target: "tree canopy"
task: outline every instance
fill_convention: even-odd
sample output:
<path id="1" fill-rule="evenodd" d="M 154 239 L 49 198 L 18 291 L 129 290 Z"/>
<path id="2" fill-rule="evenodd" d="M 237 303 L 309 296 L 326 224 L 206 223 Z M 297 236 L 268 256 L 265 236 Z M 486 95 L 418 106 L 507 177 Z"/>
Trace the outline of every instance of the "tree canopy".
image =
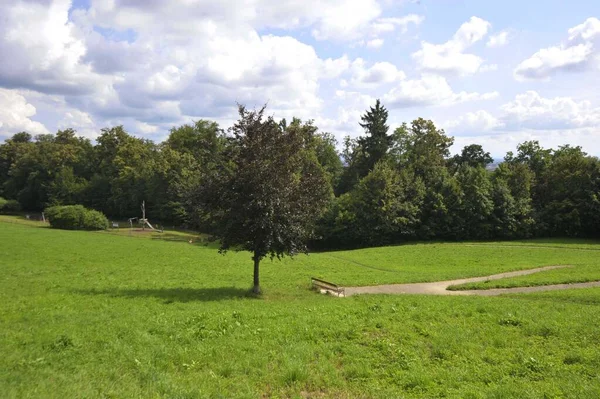
<path id="1" fill-rule="evenodd" d="M 312 248 L 342 248 L 392 244 L 408 240 L 451 239 L 508 239 L 555 236 L 600 237 L 600 161 L 579 147 L 543 148 L 538 141 L 525 141 L 496 165 L 484 147 L 474 143 L 450 154 L 454 139 L 432 121 L 420 117 L 389 130 L 387 109 L 379 100 L 356 121 L 356 127 L 364 130 L 363 136 L 347 137 L 339 143 L 332 134 L 320 131 L 312 121 L 280 120 L 265 116 L 265 109 L 251 111 L 241 107 L 239 120 L 227 131 L 211 120 L 201 120 L 172 128 L 164 142 L 158 143 L 129 134 L 122 125 L 102 129 L 95 142 L 79 137 L 72 128 L 37 137 L 21 131 L 0 144 L 0 197 L 29 213 L 56 205 L 81 205 L 101 211 L 112 218 L 138 217 L 140 202 L 145 199 L 150 217 L 165 224 L 196 228 L 221 238 L 223 249 L 249 249 L 257 260 L 305 251 L 307 239 Z"/>
<path id="2" fill-rule="evenodd" d="M 254 264 L 254 293 L 260 293 L 259 274 L 259 263 L 265 257 L 277 258 L 307 251 L 306 244 L 313 234 L 316 221 L 323 213 L 332 196 L 331 187 L 326 173 L 317 158 L 313 125 L 296 120 L 287 126 L 280 125 L 271 117 L 264 117 L 265 107 L 251 111 L 240 105 L 239 110 L 240 118 L 230 130 L 232 136 L 231 167 L 208 180 L 202 185 L 199 197 L 202 209 L 212 221 L 213 233 L 220 241 L 220 251 L 232 249 L 251 251 Z"/>

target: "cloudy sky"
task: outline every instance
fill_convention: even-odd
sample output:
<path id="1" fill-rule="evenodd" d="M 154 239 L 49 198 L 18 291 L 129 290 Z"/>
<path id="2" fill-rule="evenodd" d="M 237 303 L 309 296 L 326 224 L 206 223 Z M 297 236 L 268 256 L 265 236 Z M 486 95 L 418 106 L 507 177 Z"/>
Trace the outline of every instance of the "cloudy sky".
<path id="1" fill-rule="evenodd" d="M 389 110 L 391 128 L 421 116 L 433 120 L 456 139 L 455 152 L 468 143 L 478 143 L 498 158 L 524 140 L 539 140 L 544 146 L 581 145 L 589 154 L 600 155 L 600 1 L 528 0 L 483 1 L 479 0 L 291 0 L 287 1 L 259 0 L 0 0 L 0 141 L 23 129 L 37 135 L 72 126 L 82 135 L 94 139 L 102 128 L 122 124 L 130 133 L 162 141 L 171 127 L 202 118 L 215 120 L 227 128 L 236 117 L 236 101 L 252 107 L 267 103 L 269 112 L 277 118 L 296 116 L 314 120 L 320 128 L 339 137 L 360 135 L 359 116 L 379 97 Z"/>

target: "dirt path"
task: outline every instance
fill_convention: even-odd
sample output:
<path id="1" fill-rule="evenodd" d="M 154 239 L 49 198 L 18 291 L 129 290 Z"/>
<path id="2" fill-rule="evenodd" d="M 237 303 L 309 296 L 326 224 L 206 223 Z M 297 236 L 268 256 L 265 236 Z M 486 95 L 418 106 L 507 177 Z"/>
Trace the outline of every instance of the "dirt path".
<path id="1" fill-rule="evenodd" d="M 559 265 L 557 266 L 549 266 L 526 270 L 503 273 L 487 276 L 427 283 L 395 284 L 386 285 L 355 287 L 345 287 L 345 295 L 349 296 L 361 294 L 416 294 L 439 295 L 469 295 L 492 296 L 510 293 L 521 293 L 554 290 L 577 288 L 600 287 L 600 281 L 583 283 L 547 285 L 542 286 L 507 288 L 483 290 L 450 291 L 446 289 L 450 286 L 473 282 L 479 282 L 526 275 L 559 268 L 572 267 L 572 266 Z"/>

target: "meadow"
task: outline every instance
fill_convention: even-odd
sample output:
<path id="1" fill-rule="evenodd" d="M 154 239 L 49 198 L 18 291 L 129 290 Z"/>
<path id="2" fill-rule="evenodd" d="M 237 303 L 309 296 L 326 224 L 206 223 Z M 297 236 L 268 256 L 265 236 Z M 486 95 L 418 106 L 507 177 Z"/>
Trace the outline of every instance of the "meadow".
<path id="1" fill-rule="evenodd" d="M 434 281 L 477 276 L 550 265 L 574 266 L 527 276 L 478 284 L 477 288 L 600 280 L 600 242 L 575 240 L 535 240 L 493 243 L 429 243 L 301 255 L 281 261 L 262 261 L 261 270 L 262 298 L 249 296 L 252 263 L 249 252 L 218 254 L 214 245 L 184 231 L 129 236 L 126 230 L 115 232 L 83 232 L 54 230 L 36 223 L 2 215 L 0 225 L 0 390 L 6 398 L 136 398 L 423 398 L 600 398 L 600 288 L 506 295 L 499 297 L 461 297 L 369 295 L 337 298 L 311 292 L 309 280 L 312 275 L 347 286 Z"/>

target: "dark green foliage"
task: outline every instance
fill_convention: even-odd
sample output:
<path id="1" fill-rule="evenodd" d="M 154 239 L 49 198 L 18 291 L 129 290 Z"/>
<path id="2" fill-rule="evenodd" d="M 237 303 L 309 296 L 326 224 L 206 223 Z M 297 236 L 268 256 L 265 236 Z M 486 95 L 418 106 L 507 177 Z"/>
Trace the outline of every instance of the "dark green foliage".
<path id="1" fill-rule="evenodd" d="M 358 167 L 358 173 L 360 177 L 365 177 L 386 154 L 392 142 L 392 137 L 388 134 L 389 126 L 387 125 L 388 111 L 377 98 L 375 106 L 370 108 L 361 118 L 362 123 L 358 123 L 365 131 L 366 135 L 359 138 L 357 142 L 359 148 L 362 153 Z"/>
<path id="2" fill-rule="evenodd" d="M 49 220 L 51 227 L 56 228 L 70 230 L 106 230 L 108 227 L 108 221 L 105 215 L 98 211 L 86 208 L 81 205 L 69 205 L 65 206 L 56 206 L 50 207 L 45 210 L 45 217 Z"/>
<path id="3" fill-rule="evenodd" d="M 562 146 L 557 150 L 543 149 L 536 140 L 519 145 L 517 155 L 508 154 L 505 163 L 513 167 L 519 166 L 528 169 L 533 177 L 531 181 L 531 204 L 533 208 L 533 217 L 535 221 L 535 231 L 538 236 L 600 236 L 600 196 L 600 161 L 595 157 L 590 157 L 579 147 Z"/>
<path id="4" fill-rule="evenodd" d="M 417 234 L 418 239 L 432 239 L 436 238 L 453 239 L 458 239 L 463 236 L 464 221 L 462 220 L 460 210 L 462 206 L 463 196 L 462 190 L 456 177 L 450 175 L 446 168 L 439 166 L 430 169 L 427 175 L 426 191 L 421 212 L 421 222 Z"/>
<path id="5" fill-rule="evenodd" d="M 86 196 L 91 200 L 86 205 L 99 209 L 108 214 L 120 217 L 130 217 L 139 216 L 139 208 L 142 201 L 147 200 L 148 204 L 149 214 L 153 214 L 154 199 L 152 195 L 151 187 L 155 176 L 155 170 L 157 159 L 157 146 L 151 141 L 130 136 L 121 126 L 103 130 L 97 140 L 98 144 L 94 149 L 98 162 L 96 172 L 89 189 L 94 195 Z"/>
<path id="6" fill-rule="evenodd" d="M 319 232 L 327 247 L 379 246 L 396 242 L 402 239 L 412 237 L 418 225 L 420 211 L 425 189 L 420 179 L 415 179 L 413 175 L 407 171 L 399 172 L 387 163 L 379 162 L 371 172 L 359 182 L 357 186 L 350 192 L 343 195 L 334 203 L 322 222 L 327 224 Z"/>
<path id="7" fill-rule="evenodd" d="M 456 175 L 458 183 L 462 192 L 462 200 L 457 212 L 463 225 L 461 227 L 460 239 L 487 239 L 491 238 L 492 227 L 491 222 L 491 216 L 494 209 L 494 204 L 491 197 L 492 191 L 492 185 L 486 171 L 481 166 L 473 167 L 466 164 L 461 164 Z"/>
<path id="8" fill-rule="evenodd" d="M 337 141 L 333 135 L 329 133 L 321 133 L 317 132 L 317 128 L 313 126 L 314 131 L 313 136 L 313 146 L 316 157 L 320 164 L 327 173 L 333 187 L 337 187 L 343 170 L 343 165 L 336 148 L 337 144 Z"/>
<path id="9" fill-rule="evenodd" d="M 8 214 L 15 213 L 21 210 L 20 204 L 15 200 L 7 200 L 1 197 L 0 198 L 0 213 L 4 214 Z"/>
<path id="10" fill-rule="evenodd" d="M 547 186 L 544 190 L 547 196 L 543 202 L 544 206 L 540 210 L 540 216 L 543 221 L 549 235 L 565 235 L 569 236 L 592 235 L 600 233 L 600 200 L 599 196 L 600 164 L 597 158 L 587 157 L 580 147 L 571 147 L 567 145 L 561 147 L 554 152 L 551 163 L 546 167 L 542 175 L 543 181 Z"/>
<path id="11" fill-rule="evenodd" d="M 481 145 L 471 144 L 472 145 L 465 146 L 461 152 L 450 159 L 449 164 L 450 168 L 455 169 L 461 165 L 465 164 L 472 167 L 485 167 L 493 162 L 493 158 L 491 157 L 490 153 L 484 151 Z"/>
<path id="12" fill-rule="evenodd" d="M 379 161 L 383 160 L 386 156 L 392 143 L 392 136 L 388 134 L 389 126 L 387 125 L 388 111 L 381 103 L 377 98 L 375 106 L 370 108 L 361 118 L 360 126 L 365 130 L 365 135 L 355 139 L 345 138 L 343 156 L 346 166 L 336 189 L 336 193 L 344 193 L 353 189 L 360 179 L 368 175 Z"/>
<path id="13" fill-rule="evenodd" d="M 432 121 L 419 118 L 412 122 L 410 128 L 405 124 L 395 130 L 393 137 L 393 145 L 391 153 L 401 167 L 408 167 L 412 169 L 417 176 L 422 176 L 425 180 L 429 179 L 432 172 L 435 173 L 437 167 L 446 166 L 446 159 L 450 153 L 449 149 L 455 140 L 451 137 L 446 136 L 443 129 L 438 129 Z"/>
<path id="14" fill-rule="evenodd" d="M 306 243 L 313 235 L 315 221 L 323 212 L 331 197 L 331 189 L 326 173 L 320 165 L 314 150 L 314 128 L 311 123 L 303 124 L 297 119 L 284 128 L 271 117 L 264 118 L 265 108 L 250 112 L 240 105 L 239 110 L 240 118 L 232 128 L 231 168 L 224 168 L 202 181 L 197 192 L 197 204 L 205 219 L 213 222 L 211 226 L 216 237 L 220 238 L 220 251 L 232 249 L 249 251 L 253 254 L 254 268 L 254 292 L 259 294 L 259 263 L 265 257 L 277 258 L 306 251 Z"/>
<path id="15" fill-rule="evenodd" d="M 82 195 L 93 168 L 93 148 L 89 140 L 77 137 L 72 129 L 57 132 L 56 136 L 50 135 L 37 136 L 35 141 L 31 141 L 31 136 L 19 133 L 0 147 L 0 165 L 9 167 L 0 170 L 6 171 L 6 175 L 0 177 L 0 184 L 5 197 L 18 200 L 24 210 L 40 210 L 49 205 L 75 203 L 83 199 Z"/>
<path id="16" fill-rule="evenodd" d="M 493 177 L 493 188 L 492 197 L 494 204 L 493 220 L 494 236 L 502 238 L 510 238 L 529 237 L 532 233 L 535 222 L 533 216 L 533 211 L 531 197 L 531 187 L 535 176 L 525 164 L 513 164 L 504 162 L 495 171 Z"/>
<path id="17" fill-rule="evenodd" d="M 194 208 L 193 198 L 190 198 L 190 193 L 204 180 L 217 173 L 218 169 L 225 167 L 229 160 L 227 156 L 228 148 L 228 141 L 223 131 L 216 123 L 203 120 L 171 129 L 170 135 L 166 142 L 161 145 L 154 168 L 155 172 L 152 188 L 152 195 L 148 197 L 154 199 L 154 211 L 159 219 L 170 221 L 177 224 L 185 224 L 196 227 L 202 224 L 194 213 L 189 211 Z"/>
<path id="18" fill-rule="evenodd" d="M 275 121 L 262 120 L 259 125 L 275 135 L 302 137 L 301 151 L 290 160 L 299 165 L 298 156 L 319 169 L 316 175 L 325 177 L 327 189 L 333 189 L 336 197 L 328 199 L 326 210 L 315 227 L 311 247 L 334 248 L 391 244 L 411 239 L 511 239 L 555 236 L 600 237 L 600 161 L 577 147 L 564 146 L 557 149 L 545 149 L 536 141 L 521 142 L 493 172 L 485 169 L 493 159 L 479 144 L 466 145 L 457 155 L 449 156 L 454 139 L 430 121 L 422 118 L 400 125 L 389 135 L 388 111 L 379 100 L 357 121 L 365 131 L 363 136 L 345 139 L 340 154 L 334 135 L 320 132 L 312 122 L 304 123 L 298 119 Z M 222 210 L 202 205 L 209 201 L 219 202 L 234 189 L 234 177 L 243 178 L 238 163 L 244 156 L 248 171 L 264 160 L 287 157 L 291 150 L 276 139 L 254 150 L 255 158 L 240 152 L 246 143 L 234 134 L 237 126 L 227 134 L 214 121 L 200 120 L 170 129 L 168 138 L 160 144 L 132 136 L 121 126 L 103 129 L 95 144 L 79 136 L 71 129 L 34 137 L 25 132 L 18 133 L 0 145 L 0 196 L 11 202 L 0 206 L 0 212 L 38 212 L 50 206 L 80 204 L 120 219 L 140 216 L 140 203 L 145 200 L 147 215 L 154 223 L 183 226 L 217 234 L 221 227 Z M 309 187 L 314 183 L 303 174 L 312 172 L 305 164 L 293 178 Z M 254 188 L 270 195 L 263 182 L 253 180 Z M 260 175 L 269 180 L 272 172 L 260 169 Z M 272 186 L 280 189 L 283 181 Z"/>

